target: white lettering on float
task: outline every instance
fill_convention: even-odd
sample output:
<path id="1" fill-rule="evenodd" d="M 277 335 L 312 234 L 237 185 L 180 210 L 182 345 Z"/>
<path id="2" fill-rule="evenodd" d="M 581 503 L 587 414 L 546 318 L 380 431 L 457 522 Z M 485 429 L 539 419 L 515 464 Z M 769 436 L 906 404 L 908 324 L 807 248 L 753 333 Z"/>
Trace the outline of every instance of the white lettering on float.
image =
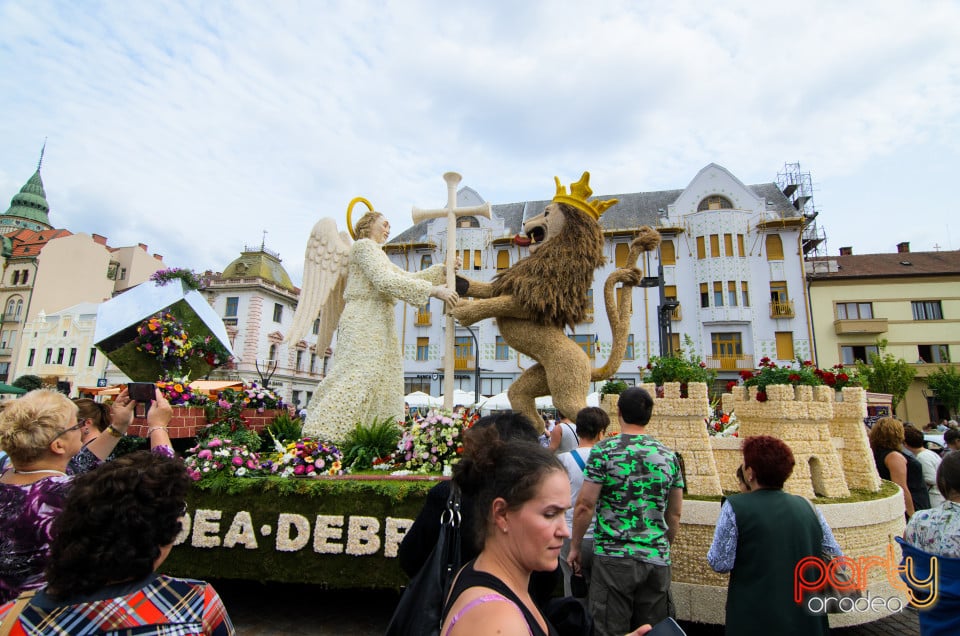
<path id="1" fill-rule="evenodd" d="M 196 509 L 192 517 L 188 514 L 183 517 L 181 531 L 173 544 L 178 545 L 187 543 L 194 548 L 233 548 L 241 546 L 249 550 L 259 549 L 257 531 L 263 538 L 275 533 L 274 549 L 281 552 L 298 552 L 312 542 L 313 551 L 318 554 L 346 554 L 356 557 L 374 555 L 382 551 L 383 557 L 396 558 L 399 545 L 413 521 L 409 519 L 388 517 L 383 520 L 367 516 L 317 515 L 312 529 L 310 519 L 302 515 L 291 513 L 279 513 L 275 527 L 268 524 L 255 525 L 251 513 L 238 510 L 222 538 L 222 510 Z"/>

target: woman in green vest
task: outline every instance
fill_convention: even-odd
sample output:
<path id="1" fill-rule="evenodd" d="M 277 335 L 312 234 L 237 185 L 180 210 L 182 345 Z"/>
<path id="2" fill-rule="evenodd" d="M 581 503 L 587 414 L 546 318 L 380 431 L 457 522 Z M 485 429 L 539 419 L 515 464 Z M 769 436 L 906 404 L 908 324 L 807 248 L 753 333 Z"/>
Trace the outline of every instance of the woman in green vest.
<path id="1" fill-rule="evenodd" d="M 744 439 L 742 449 L 743 459 L 742 472 L 750 491 L 730 496 L 723 502 L 713 540 L 707 556 L 710 566 L 717 572 L 730 572 L 726 606 L 726 633 L 730 636 L 771 634 L 805 636 L 828 635 L 829 627 L 827 613 L 810 611 L 805 599 L 798 603 L 794 601 L 795 566 L 804 558 L 840 554 L 841 550 L 821 514 L 804 498 L 783 492 L 783 485 L 792 472 L 795 462 L 791 448 L 780 439 L 769 436 L 756 436 Z"/>

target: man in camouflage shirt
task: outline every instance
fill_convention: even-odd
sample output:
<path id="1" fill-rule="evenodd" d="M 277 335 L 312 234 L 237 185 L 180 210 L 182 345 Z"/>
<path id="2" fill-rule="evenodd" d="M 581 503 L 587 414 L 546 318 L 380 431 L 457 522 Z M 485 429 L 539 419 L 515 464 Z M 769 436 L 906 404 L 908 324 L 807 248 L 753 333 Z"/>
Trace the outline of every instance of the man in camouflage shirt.
<path id="1" fill-rule="evenodd" d="M 581 540 L 595 512 L 597 516 L 594 538 L 594 557 L 589 596 L 589 607 L 595 622 L 597 636 L 622 635 L 645 623 L 655 624 L 668 616 L 668 594 L 671 577 L 670 545 L 679 529 L 684 485 L 679 462 L 675 453 L 644 432 L 653 410 L 653 400 L 647 391 L 633 386 L 619 396 L 618 409 L 621 435 L 596 443 L 584 467 L 584 481 L 575 508 L 569 562 L 574 571 L 579 571 Z"/>

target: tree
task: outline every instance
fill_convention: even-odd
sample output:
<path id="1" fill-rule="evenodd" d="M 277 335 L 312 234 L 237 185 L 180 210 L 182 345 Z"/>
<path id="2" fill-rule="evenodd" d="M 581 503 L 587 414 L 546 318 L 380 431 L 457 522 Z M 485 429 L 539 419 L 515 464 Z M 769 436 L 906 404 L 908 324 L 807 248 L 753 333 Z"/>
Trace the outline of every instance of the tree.
<path id="1" fill-rule="evenodd" d="M 42 381 L 37 375 L 24 375 L 18 377 L 13 381 L 12 385 L 30 392 L 31 391 L 42 387 Z"/>
<path id="2" fill-rule="evenodd" d="M 915 368 L 904 360 L 895 358 L 892 353 L 886 353 L 887 340 L 876 342 L 880 353 L 870 353 L 870 365 L 857 361 L 857 366 L 861 380 L 866 388 L 870 391 L 880 393 L 886 393 L 892 395 L 892 408 L 894 412 L 903 399 L 909 389 L 916 372 Z"/>
<path id="3" fill-rule="evenodd" d="M 947 367 L 939 367 L 938 370 L 930 374 L 927 378 L 927 383 L 929 387 L 935 394 L 937 398 L 942 404 L 946 406 L 951 414 L 956 414 L 960 413 L 960 375 L 954 367 L 951 366 Z"/>

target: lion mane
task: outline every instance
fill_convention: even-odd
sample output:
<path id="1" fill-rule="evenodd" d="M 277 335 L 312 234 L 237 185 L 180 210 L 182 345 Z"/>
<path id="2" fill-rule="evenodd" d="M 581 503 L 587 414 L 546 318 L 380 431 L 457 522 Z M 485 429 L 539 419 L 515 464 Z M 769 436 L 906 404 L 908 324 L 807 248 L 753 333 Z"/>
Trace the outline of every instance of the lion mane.
<path id="1" fill-rule="evenodd" d="M 588 307 L 587 291 L 591 288 L 595 270 L 604 264 L 602 231 L 598 223 L 582 211 L 560 202 L 558 206 L 565 216 L 565 226 L 558 236 L 552 237 L 531 254 L 494 278 L 492 288 L 494 295 L 512 295 L 536 323 L 563 329 L 565 325 L 572 327 L 584 320 Z M 548 286 L 543 281 L 551 281 Z"/>

